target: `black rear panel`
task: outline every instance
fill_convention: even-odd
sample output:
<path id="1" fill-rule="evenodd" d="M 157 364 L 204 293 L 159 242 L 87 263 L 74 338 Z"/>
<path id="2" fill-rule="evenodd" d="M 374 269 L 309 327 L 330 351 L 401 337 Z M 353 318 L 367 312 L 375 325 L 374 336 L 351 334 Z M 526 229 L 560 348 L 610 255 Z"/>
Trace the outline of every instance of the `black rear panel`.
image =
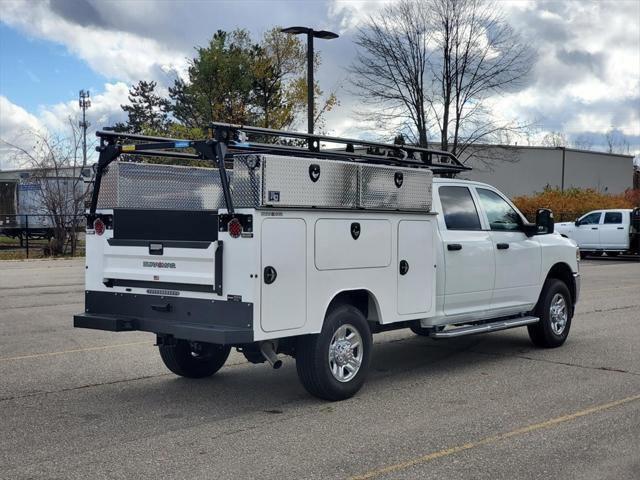
<path id="1" fill-rule="evenodd" d="M 155 210 L 151 209 L 145 210 L 114 209 L 114 238 L 124 240 L 163 240 L 186 241 L 216 241 L 218 237 L 218 215 L 216 211 Z"/>

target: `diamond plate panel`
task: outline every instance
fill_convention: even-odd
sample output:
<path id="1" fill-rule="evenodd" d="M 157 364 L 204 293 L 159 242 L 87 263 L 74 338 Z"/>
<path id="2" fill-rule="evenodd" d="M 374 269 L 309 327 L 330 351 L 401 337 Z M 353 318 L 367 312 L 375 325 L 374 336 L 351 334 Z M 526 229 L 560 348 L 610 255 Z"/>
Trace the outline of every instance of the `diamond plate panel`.
<path id="1" fill-rule="evenodd" d="M 232 171 L 230 171 L 230 187 L 235 208 L 251 208 L 261 206 L 262 199 L 263 157 L 258 155 L 253 154 L 251 155 L 239 155 L 234 157 L 234 166 Z"/>
<path id="2" fill-rule="evenodd" d="M 360 207 L 370 209 L 388 209 L 430 211 L 432 199 L 432 171 L 425 169 L 418 169 L 371 165 L 361 165 L 360 170 Z M 402 181 L 397 180 L 397 174 L 401 174 Z"/>
<path id="3" fill-rule="evenodd" d="M 98 204 L 98 208 L 118 208 L 151 209 L 157 208 L 183 210 L 201 210 L 216 209 L 224 205 L 224 198 L 218 172 L 214 169 L 168 165 L 150 164 L 123 162 L 114 162 L 110 166 L 102 181 Z"/>
<path id="4" fill-rule="evenodd" d="M 102 177 L 99 194 L 97 208 L 100 209 L 110 209 L 118 207 L 118 182 L 119 162 L 112 162 L 107 168 Z"/>
<path id="5" fill-rule="evenodd" d="M 263 165 L 263 182 L 262 201 L 264 205 L 277 206 L 335 208 L 355 208 L 358 204 L 358 165 L 346 162 L 283 156 L 265 155 Z"/>

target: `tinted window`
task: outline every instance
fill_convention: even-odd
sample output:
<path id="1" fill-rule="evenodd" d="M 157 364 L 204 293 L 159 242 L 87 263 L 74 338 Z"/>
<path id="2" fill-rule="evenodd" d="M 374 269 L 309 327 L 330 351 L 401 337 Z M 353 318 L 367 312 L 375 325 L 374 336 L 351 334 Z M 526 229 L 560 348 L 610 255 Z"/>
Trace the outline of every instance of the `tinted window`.
<path id="1" fill-rule="evenodd" d="M 521 219 L 515 210 L 500 196 L 496 193 L 489 190 L 478 188 L 477 190 L 481 204 L 487 215 L 491 230 L 519 230 Z"/>
<path id="2" fill-rule="evenodd" d="M 605 213 L 604 222 L 606 224 L 621 224 L 622 222 L 622 213 L 620 212 L 607 212 Z"/>
<path id="3" fill-rule="evenodd" d="M 446 227 L 451 230 L 481 230 L 480 222 L 476 207 L 471 195 L 469 189 L 465 187 L 449 186 L 449 187 L 439 187 L 439 193 L 443 211 Z"/>
<path id="4" fill-rule="evenodd" d="M 595 212 L 587 215 L 581 219 L 580 220 L 580 224 L 583 225 L 598 224 L 600 219 L 601 213 L 602 212 Z"/>

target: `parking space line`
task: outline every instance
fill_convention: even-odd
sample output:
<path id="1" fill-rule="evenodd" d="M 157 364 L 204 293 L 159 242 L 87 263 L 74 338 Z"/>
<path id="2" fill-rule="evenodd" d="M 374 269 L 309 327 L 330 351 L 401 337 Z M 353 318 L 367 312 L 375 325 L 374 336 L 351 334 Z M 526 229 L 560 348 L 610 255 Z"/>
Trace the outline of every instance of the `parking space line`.
<path id="1" fill-rule="evenodd" d="M 413 459 L 372 470 L 362 474 L 350 477 L 350 480 L 365 480 L 406 469 L 416 465 L 427 463 L 434 460 L 456 454 L 464 451 L 491 444 L 514 437 L 540 430 L 554 427 L 567 422 L 583 417 L 607 410 L 629 403 L 640 400 L 640 394 L 638 394 L 618 400 L 603 404 L 598 405 L 558 417 L 553 418 L 539 423 L 533 424 L 510 431 L 490 436 L 474 442 L 470 442 L 413 458 Z"/>
<path id="2" fill-rule="evenodd" d="M 105 350 L 130 346 L 141 345 L 154 345 L 149 341 L 140 341 L 138 342 L 134 342 L 119 344 L 91 347 L 61 351 L 33 354 L 10 357 L 0 357 L 0 361 L 10 361 L 28 359 L 62 355 L 66 354 L 84 352 Z"/>

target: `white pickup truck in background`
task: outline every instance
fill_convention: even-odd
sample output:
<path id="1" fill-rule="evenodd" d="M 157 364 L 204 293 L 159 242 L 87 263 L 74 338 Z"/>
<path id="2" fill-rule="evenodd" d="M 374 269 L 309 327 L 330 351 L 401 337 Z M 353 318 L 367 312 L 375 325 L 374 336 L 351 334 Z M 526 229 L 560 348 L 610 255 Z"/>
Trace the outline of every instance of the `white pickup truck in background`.
<path id="1" fill-rule="evenodd" d="M 587 213 L 573 222 L 556 223 L 556 230 L 563 236 L 574 240 L 580 249 L 582 259 L 588 255 L 602 255 L 605 251 L 608 256 L 616 256 L 620 254 L 637 254 L 640 250 L 639 240 L 640 232 L 640 208 L 634 209 L 613 209 L 592 211 Z"/>

